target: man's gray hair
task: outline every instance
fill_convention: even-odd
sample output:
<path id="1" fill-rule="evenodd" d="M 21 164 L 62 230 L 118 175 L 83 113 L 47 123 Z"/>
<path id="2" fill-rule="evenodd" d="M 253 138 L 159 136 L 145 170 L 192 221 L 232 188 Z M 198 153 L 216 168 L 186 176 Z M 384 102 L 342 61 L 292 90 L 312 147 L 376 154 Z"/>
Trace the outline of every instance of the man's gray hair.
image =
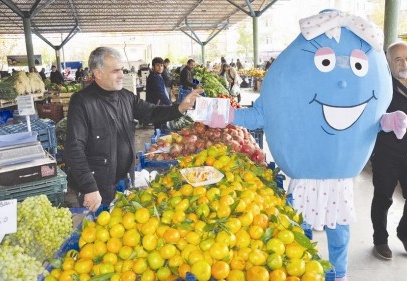
<path id="1" fill-rule="evenodd" d="M 392 53 L 395 48 L 399 46 L 403 46 L 407 48 L 407 42 L 403 41 L 399 41 L 395 42 L 389 45 L 386 52 L 386 57 L 389 63 L 390 63 Z"/>
<path id="2" fill-rule="evenodd" d="M 89 57 L 88 64 L 90 71 L 91 71 L 97 68 L 103 70 L 105 56 L 111 56 L 119 60 L 122 60 L 122 56 L 121 56 L 120 52 L 115 49 L 108 47 L 99 47 L 94 50 L 91 53 Z"/>

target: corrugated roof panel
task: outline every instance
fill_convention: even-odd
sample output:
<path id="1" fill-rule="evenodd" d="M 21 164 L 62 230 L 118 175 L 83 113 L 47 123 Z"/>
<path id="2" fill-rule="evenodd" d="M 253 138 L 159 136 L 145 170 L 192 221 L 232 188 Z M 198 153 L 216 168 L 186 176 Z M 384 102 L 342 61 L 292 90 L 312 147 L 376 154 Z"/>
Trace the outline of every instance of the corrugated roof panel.
<path id="1" fill-rule="evenodd" d="M 23 28 L 22 19 L 16 12 L 29 13 L 31 9 L 36 15 L 31 19 L 33 28 L 39 32 L 50 33 L 68 33 L 77 25 L 81 32 L 120 32 L 124 31 L 129 32 L 172 31 L 183 27 L 187 24 L 193 29 L 204 31 L 211 31 L 221 24 L 234 24 L 248 17 L 250 11 L 245 0 L 57 0 L 53 1 L 45 0 L 40 0 L 37 6 L 33 6 L 34 1 L 12 0 L 7 1 L 14 8 L 15 12 L 1 0 L 0 1 L 0 34 L 23 34 Z M 253 11 L 258 11 L 277 1 L 275 0 L 250 0 Z M 240 11 L 238 7 L 244 8 L 247 13 Z"/>

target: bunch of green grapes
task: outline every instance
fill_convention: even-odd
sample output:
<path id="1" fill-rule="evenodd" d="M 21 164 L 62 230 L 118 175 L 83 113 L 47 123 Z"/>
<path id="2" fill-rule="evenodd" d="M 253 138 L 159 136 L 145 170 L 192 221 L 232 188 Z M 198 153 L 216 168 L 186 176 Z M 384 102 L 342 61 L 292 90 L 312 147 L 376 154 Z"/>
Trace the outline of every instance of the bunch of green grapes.
<path id="1" fill-rule="evenodd" d="M 72 231 L 72 215 L 69 209 L 53 207 L 46 195 L 40 195 L 26 198 L 23 202 L 18 203 L 17 222 L 17 232 L 6 236 L 4 243 L 6 245 L 18 245 L 25 249 L 26 253 L 31 256 L 37 258 L 38 261 L 43 261 L 52 258 L 53 255 Z"/>
<path id="2" fill-rule="evenodd" d="M 14 246 L 0 245 L 0 280 L 16 281 L 25 280 L 29 281 L 32 280 L 36 280 L 39 274 L 45 273 L 45 269 L 43 268 L 41 263 L 34 258 L 28 255 L 24 251 L 24 249 L 19 246 Z"/>

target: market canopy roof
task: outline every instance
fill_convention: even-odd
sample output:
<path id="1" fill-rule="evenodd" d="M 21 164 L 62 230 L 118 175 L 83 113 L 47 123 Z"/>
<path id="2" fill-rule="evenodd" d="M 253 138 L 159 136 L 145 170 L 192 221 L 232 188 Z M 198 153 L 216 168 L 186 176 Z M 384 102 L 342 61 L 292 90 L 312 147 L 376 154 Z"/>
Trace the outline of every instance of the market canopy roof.
<path id="1" fill-rule="evenodd" d="M 34 1 L 20 0 L 0 0 L 0 34 L 24 34 L 23 18 L 30 18 L 32 30 L 35 34 L 65 33 L 88 32 L 157 32 L 174 31 L 178 30 L 186 32 L 205 31 L 216 32 L 228 25 L 236 24 L 251 15 L 260 14 L 278 0 L 38 0 Z"/>

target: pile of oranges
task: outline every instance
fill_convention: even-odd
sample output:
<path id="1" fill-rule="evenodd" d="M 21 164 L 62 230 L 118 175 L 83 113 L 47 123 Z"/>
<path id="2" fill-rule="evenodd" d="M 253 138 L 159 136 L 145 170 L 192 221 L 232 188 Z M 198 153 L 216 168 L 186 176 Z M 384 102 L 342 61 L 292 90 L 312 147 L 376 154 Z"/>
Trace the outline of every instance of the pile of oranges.
<path id="1" fill-rule="evenodd" d="M 324 281 L 324 272 L 328 269 L 329 263 L 319 258 L 315 243 L 305 236 L 301 227 L 302 217 L 291 207 L 287 205 L 283 190 L 276 187 L 273 171 L 262 166 L 257 166 L 243 154 L 233 153 L 224 145 L 216 145 L 195 155 L 179 159 L 184 167 L 194 167 L 198 161 L 201 165 L 216 164 L 216 168 L 225 175 L 222 180 L 215 184 L 194 187 L 184 181 L 177 168 L 173 168 L 158 177 L 148 189 L 119 195 L 111 212 L 102 211 L 95 222 L 85 220 L 79 241 L 80 250 L 67 252 L 60 268 L 52 269 L 48 280 L 175 280 L 180 277 L 185 279 L 188 271 L 200 281 L 213 280 L 242 281 Z"/>
<path id="2" fill-rule="evenodd" d="M 265 76 L 266 72 L 265 70 L 258 68 L 253 68 L 249 70 L 241 70 L 239 71 L 239 75 L 251 76 L 252 77 L 259 78 L 263 78 Z"/>

